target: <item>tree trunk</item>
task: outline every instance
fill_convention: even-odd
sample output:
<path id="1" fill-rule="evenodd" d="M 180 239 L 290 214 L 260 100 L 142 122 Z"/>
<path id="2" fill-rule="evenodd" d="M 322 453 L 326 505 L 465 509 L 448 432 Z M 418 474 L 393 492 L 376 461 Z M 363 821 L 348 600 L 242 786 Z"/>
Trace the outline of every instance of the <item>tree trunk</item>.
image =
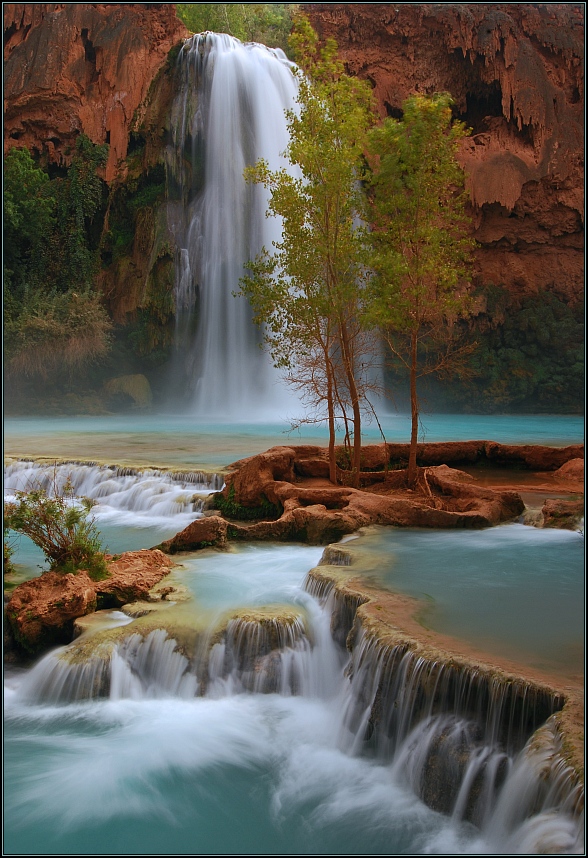
<path id="1" fill-rule="evenodd" d="M 410 388 L 411 406 L 411 432 L 407 480 L 408 486 L 414 488 L 417 481 L 417 452 L 418 430 L 418 422 L 419 412 L 416 386 L 417 360 L 417 334 L 415 330 L 411 336 Z"/>
<path id="2" fill-rule="evenodd" d="M 335 451 L 335 443 L 336 439 L 335 432 L 334 399 L 334 388 L 332 374 L 332 369 L 328 355 L 326 361 L 327 389 L 328 422 L 329 434 L 328 452 L 329 468 L 329 479 L 333 485 L 337 485 L 337 467 Z"/>
<path id="3" fill-rule="evenodd" d="M 361 416 L 359 402 L 356 395 L 353 401 L 354 427 L 354 462 L 353 485 L 356 489 L 360 487 L 361 455 Z"/>
<path id="4" fill-rule="evenodd" d="M 352 405 L 354 428 L 354 440 L 353 471 L 352 484 L 354 488 L 359 488 L 360 480 L 361 458 L 361 412 L 350 345 L 348 332 L 346 323 L 344 321 L 340 327 L 343 362 L 347 380 L 348 387 Z"/>

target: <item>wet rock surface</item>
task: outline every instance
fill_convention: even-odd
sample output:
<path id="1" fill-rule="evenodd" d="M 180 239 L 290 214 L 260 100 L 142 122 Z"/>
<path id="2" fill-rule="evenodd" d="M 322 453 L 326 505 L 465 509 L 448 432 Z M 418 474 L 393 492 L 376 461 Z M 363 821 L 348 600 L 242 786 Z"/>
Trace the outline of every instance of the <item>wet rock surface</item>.
<path id="1" fill-rule="evenodd" d="M 525 754 L 542 771 L 541 778 L 549 791 L 565 790 L 570 808 L 577 814 L 582 814 L 584 793 L 584 716 L 582 683 L 547 674 L 476 650 L 471 644 L 422 626 L 418 620 L 419 602 L 411 597 L 379 589 L 363 577 L 367 570 L 351 546 L 336 546 L 337 555 L 348 553 L 348 563 L 332 565 L 331 545 L 326 549 L 319 566 L 309 572 L 305 588 L 323 601 L 328 596 L 333 606 L 331 629 L 337 641 L 353 654 L 348 672 L 354 689 L 355 707 L 349 709 L 350 726 L 369 709 L 365 740 L 382 753 L 391 753 L 410 725 L 429 713 L 449 716 L 433 736 L 422 735 L 423 746 L 423 801 L 441 812 L 449 812 L 456 797 L 455 790 L 473 746 L 486 733 L 513 751 L 527 744 Z M 477 823 L 476 788 L 475 782 L 464 811 L 465 817 Z M 455 731 L 455 718 L 469 718 L 470 724 L 466 731 Z"/>
<path id="2" fill-rule="evenodd" d="M 296 447 L 274 447 L 262 454 L 233 463 L 223 491 L 214 502 L 222 512 L 196 521 L 161 547 L 170 553 L 211 546 L 225 548 L 227 540 L 258 540 L 301 541 L 313 544 L 326 544 L 369 524 L 393 525 L 401 527 L 480 528 L 515 519 L 523 513 L 525 506 L 519 492 L 502 488 L 498 490 L 478 485 L 472 475 L 442 463 L 502 466 L 505 470 L 542 471 L 559 474 L 568 462 L 582 461 L 583 446 L 575 445 L 564 448 L 506 445 L 488 441 L 473 441 L 418 445 L 419 480 L 414 490 L 407 489 L 404 465 L 408 458 L 408 444 L 381 444 L 363 448 L 361 481 L 363 488 L 359 490 L 346 486 L 334 486 L 324 477 L 328 472 L 327 450 L 307 445 Z M 573 472 L 561 476 L 576 479 L 579 464 L 571 466 Z M 264 517 L 264 510 L 272 511 L 272 515 Z M 248 524 L 243 522 L 248 519 L 258 519 Z"/>
<path id="3" fill-rule="evenodd" d="M 160 550 L 142 550 L 125 553 L 116 559 L 107 557 L 110 576 L 102 581 L 93 581 L 84 569 L 76 573 L 61 574 L 57 572 L 47 572 L 16 587 L 6 607 L 7 626 L 18 648 L 34 655 L 52 646 L 71 642 L 74 635 L 74 621 L 100 608 L 116 608 L 130 602 L 148 598 L 149 590 L 171 571 L 172 561 Z"/>

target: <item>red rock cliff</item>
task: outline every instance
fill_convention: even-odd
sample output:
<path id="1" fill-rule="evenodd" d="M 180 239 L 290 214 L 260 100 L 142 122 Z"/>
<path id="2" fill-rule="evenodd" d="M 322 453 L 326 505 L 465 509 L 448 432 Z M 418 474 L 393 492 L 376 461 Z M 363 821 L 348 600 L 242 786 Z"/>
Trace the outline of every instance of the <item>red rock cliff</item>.
<path id="1" fill-rule="evenodd" d="M 127 154 L 130 126 L 135 112 L 145 97 L 156 73 L 165 62 L 169 49 L 188 33 L 175 14 L 175 4 L 4 4 L 5 58 L 4 100 L 5 99 L 4 152 L 15 146 L 42 153 L 52 163 L 68 163 L 67 151 L 81 131 L 95 143 L 110 143 L 110 148 L 105 177 L 110 183 L 116 175 L 118 166 Z"/>
<path id="2" fill-rule="evenodd" d="M 471 196 L 477 240 L 482 244 L 477 254 L 480 282 L 505 285 L 514 296 L 548 288 L 569 301 L 579 298 L 583 288 L 583 150 L 584 100 L 583 71 L 584 37 L 583 4 L 436 4 L 304 4 L 304 9 L 321 38 L 335 37 L 349 72 L 372 81 L 382 115 L 399 116 L 403 99 L 415 92 L 449 91 L 454 97 L 458 114 L 474 131 L 461 155 Z"/>

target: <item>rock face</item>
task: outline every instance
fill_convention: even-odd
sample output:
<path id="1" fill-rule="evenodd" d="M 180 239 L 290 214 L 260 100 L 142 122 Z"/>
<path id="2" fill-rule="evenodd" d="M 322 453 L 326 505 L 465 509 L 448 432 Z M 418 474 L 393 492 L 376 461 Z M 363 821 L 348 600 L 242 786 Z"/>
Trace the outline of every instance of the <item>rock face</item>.
<path id="1" fill-rule="evenodd" d="M 187 32 L 175 14 L 175 4 L 4 4 L 4 87 L 5 109 L 4 118 L 5 152 L 15 145 L 42 154 L 50 163 L 68 164 L 68 151 L 81 131 L 97 144 L 110 143 L 110 148 L 105 173 L 106 181 L 111 182 L 127 153 L 131 126 L 135 113 L 145 98 L 155 74 L 165 61 L 170 50 Z"/>
<path id="2" fill-rule="evenodd" d="M 583 73 L 584 37 L 583 4 L 310 4 L 304 9 L 321 38 L 334 37 L 349 72 L 372 81 L 381 114 L 400 117 L 403 99 L 415 92 L 449 91 L 455 99 L 457 113 L 474 131 L 460 153 L 472 201 L 476 239 L 482 244 L 477 253 L 480 284 L 505 285 L 511 294 L 520 296 L 547 289 L 569 302 L 579 299 L 583 288 L 583 148 L 584 94 Z"/>
<path id="3" fill-rule="evenodd" d="M 170 553 L 210 546 L 225 548 L 227 540 L 261 540 L 300 541 L 312 544 L 327 544 L 372 523 L 404 527 L 475 528 L 486 527 L 515 518 L 523 512 L 524 504 L 519 494 L 513 491 L 498 491 L 470 484 L 472 477 L 443 464 L 420 469 L 418 488 L 414 491 L 404 489 L 405 475 L 402 470 L 385 471 L 386 445 L 363 448 L 371 466 L 380 470 L 362 472 L 362 483 L 371 488 L 364 490 L 332 485 L 319 477 L 320 486 L 313 483 L 317 476 L 328 472 L 327 451 L 317 446 L 277 447 L 234 464 L 234 471 L 227 476 L 225 489 L 216 502 L 226 518 L 214 516 L 197 520 L 160 547 Z M 256 519 L 251 525 L 240 522 L 251 518 Z M 388 461 L 393 457 L 389 450 Z"/>
<path id="4" fill-rule="evenodd" d="M 110 577 L 101 581 L 93 581 L 85 570 L 64 575 L 56 572 L 47 572 L 18 586 L 6 607 L 7 622 L 18 644 L 29 653 L 37 653 L 51 646 L 68 643 L 72 640 L 74 620 L 101 608 L 117 608 L 129 602 L 148 598 L 149 591 L 170 571 L 172 564 L 169 558 L 160 551 L 143 550 L 126 553 L 108 563 Z"/>

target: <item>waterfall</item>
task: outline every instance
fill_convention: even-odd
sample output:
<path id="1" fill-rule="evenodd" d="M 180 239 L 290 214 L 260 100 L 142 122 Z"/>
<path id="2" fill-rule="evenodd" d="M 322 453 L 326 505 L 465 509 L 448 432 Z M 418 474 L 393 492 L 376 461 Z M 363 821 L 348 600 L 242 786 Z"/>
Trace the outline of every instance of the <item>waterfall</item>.
<path id="1" fill-rule="evenodd" d="M 190 408 L 199 418 L 218 417 L 232 421 L 255 420 L 265 415 L 275 416 L 278 407 L 290 401 L 266 355 L 259 350 L 260 335 L 252 322 L 247 299 L 234 297 L 246 262 L 281 237 L 281 223 L 266 217 L 268 194 L 263 188 L 246 184 L 242 170 L 262 158 L 275 170 L 287 164 L 282 155 L 288 143 L 285 109 L 294 109 L 297 87 L 292 65 L 281 51 L 254 44 L 244 44 L 225 34 L 204 33 L 186 41 L 179 58 L 180 89 L 172 108 L 172 147 L 168 153 L 168 184 L 170 227 L 178 249 L 175 292 L 176 314 L 176 376 L 185 373 L 183 384 L 192 385 Z"/>
<path id="2" fill-rule="evenodd" d="M 167 471 L 153 468 L 135 468 L 79 462 L 66 462 L 58 464 L 48 464 L 22 460 L 7 462 L 4 471 L 4 490 L 6 499 L 14 496 L 15 492 L 41 488 L 50 496 L 57 492 L 61 494 L 68 483 L 74 496 L 90 498 L 97 503 L 92 512 L 98 520 L 112 518 L 120 522 L 122 516 L 133 522 L 175 521 L 180 529 L 200 514 L 203 503 L 203 496 L 222 489 L 224 482 L 222 475 L 216 473 Z"/>

